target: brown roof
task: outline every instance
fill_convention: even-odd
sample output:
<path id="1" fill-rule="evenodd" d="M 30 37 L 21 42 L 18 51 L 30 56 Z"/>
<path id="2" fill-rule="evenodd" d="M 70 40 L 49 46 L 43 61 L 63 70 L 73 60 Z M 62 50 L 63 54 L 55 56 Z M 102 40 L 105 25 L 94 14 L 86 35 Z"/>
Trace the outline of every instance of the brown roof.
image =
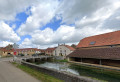
<path id="1" fill-rule="evenodd" d="M 119 38 L 120 34 L 120 31 L 114 31 L 116 32 L 112 32 L 99 35 L 88 37 L 85 38 L 81 40 L 77 46 L 78 48 L 81 47 L 87 47 L 98 46 L 109 45 L 120 44 L 120 36 Z M 92 46 L 91 44 L 92 42 Z"/>
<path id="2" fill-rule="evenodd" d="M 13 52 L 15 50 L 12 49 L 0 48 L 0 51 L 9 52 Z"/>
<path id="3" fill-rule="evenodd" d="M 72 51 L 76 50 L 72 47 L 68 45 L 65 45 L 66 47 Z"/>
<path id="4" fill-rule="evenodd" d="M 24 50 L 28 51 L 29 50 L 36 50 L 37 51 L 39 49 L 35 48 L 24 48 L 22 49 L 15 49 L 16 51 L 20 51 Z"/>
<path id="5" fill-rule="evenodd" d="M 68 57 L 72 57 L 85 58 L 90 58 L 103 59 L 119 59 L 120 61 L 120 47 L 115 47 L 113 48 L 96 48 L 92 49 L 94 48 L 88 49 L 78 49 L 73 52 L 72 53 L 68 55 Z"/>
<path id="6" fill-rule="evenodd" d="M 54 51 L 56 49 L 54 48 L 48 48 L 44 51 Z"/>

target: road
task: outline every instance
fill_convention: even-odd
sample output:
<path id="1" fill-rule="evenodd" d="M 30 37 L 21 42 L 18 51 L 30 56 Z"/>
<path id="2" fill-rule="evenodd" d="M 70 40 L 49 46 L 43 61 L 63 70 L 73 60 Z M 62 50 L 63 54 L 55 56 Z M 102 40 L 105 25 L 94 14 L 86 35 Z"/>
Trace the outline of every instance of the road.
<path id="1" fill-rule="evenodd" d="M 0 58 L 0 62 L 7 61 L 13 61 L 13 57 L 10 57 L 6 58 Z"/>
<path id="2" fill-rule="evenodd" d="M 0 59 L 0 82 L 41 82 L 28 74 L 17 68 L 10 63 L 9 64 L 8 59 L 10 61 L 13 59 L 11 58 L 2 58 L 4 59 Z"/>

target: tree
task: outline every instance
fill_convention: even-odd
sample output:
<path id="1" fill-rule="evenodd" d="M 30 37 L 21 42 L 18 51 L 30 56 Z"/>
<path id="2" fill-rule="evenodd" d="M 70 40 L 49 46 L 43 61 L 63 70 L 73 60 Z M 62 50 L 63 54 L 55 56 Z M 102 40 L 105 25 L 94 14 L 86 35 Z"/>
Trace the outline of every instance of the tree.
<path id="1" fill-rule="evenodd" d="M 76 45 L 74 44 L 73 44 L 70 46 L 76 49 Z"/>

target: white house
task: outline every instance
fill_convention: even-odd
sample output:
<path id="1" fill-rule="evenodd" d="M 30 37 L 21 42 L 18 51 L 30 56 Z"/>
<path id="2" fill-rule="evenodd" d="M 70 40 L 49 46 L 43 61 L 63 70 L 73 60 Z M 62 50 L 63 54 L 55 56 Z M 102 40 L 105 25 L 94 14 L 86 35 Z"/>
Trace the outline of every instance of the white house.
<path id="1" fill-rule="evenodd" d="M 53 55 L 56 56 L 61 56 L 65 57 L 69 54 L 75 50 L 74 48 L 68 45 L 62 44 L 63 45 L 58 45 L 58 47 L 53 51 Z"/>

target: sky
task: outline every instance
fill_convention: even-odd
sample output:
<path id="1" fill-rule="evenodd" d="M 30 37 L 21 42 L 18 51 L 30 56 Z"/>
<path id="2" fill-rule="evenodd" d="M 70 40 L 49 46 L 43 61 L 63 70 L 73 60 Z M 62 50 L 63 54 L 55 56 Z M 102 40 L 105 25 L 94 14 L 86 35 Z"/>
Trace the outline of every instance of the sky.
<path id="1" fill-rule="evenodd" d="M 48 47 L 54 47 L 58 45 L 59 44 L 65 43 L 69 45 L 74 44 L 78 44 L 78 42 L 82 39 L 86 37 L 100 34 L 115 31 L 120 29 L 120 0 L 0 0 L 0 46 L 3 47 L 9 44 L 18 43 L 20 48 L 37 48 L 44 49 Z"/>

